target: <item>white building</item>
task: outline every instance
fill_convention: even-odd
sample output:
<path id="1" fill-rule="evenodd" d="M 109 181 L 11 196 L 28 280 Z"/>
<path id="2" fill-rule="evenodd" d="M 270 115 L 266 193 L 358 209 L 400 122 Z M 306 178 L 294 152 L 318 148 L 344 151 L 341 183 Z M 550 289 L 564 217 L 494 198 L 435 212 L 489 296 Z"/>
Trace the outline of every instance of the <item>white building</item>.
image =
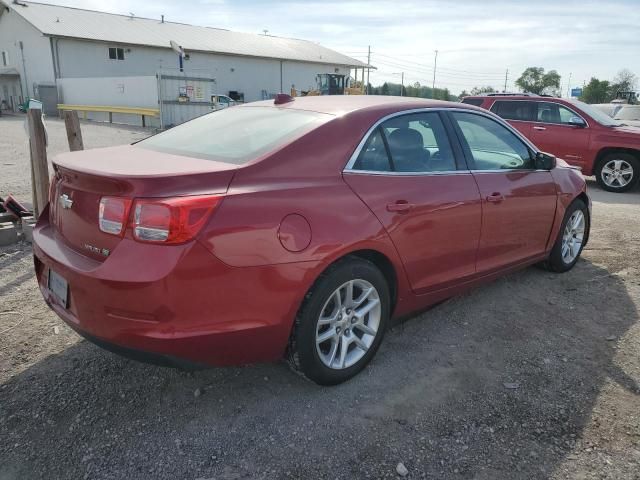
<path id="1" fill-rule="evenodd" d="M 289 92 L 292 86 L 300 90 L 315 89 L 317 73 L 332 73 L 349 75 L 352 68 L 364 68 L 364 63 L 309 41 L 265 35 L 250 34 L 170 22 L 162 18 L 151 19 L 15 0 L 0 0 L 0 101 L 4 108 L 14 110 L 25 98 L 32 97 L 43 100 L 45 113 L 56 116 L 56 103 L 87 105 L 163 108 L 164 125 L 178 123 L 211 109 L 211 95 L 232 93 L 251 101 L 269 98 L 279 92 Z M 188 56 L 184 61 L 184 71 L 179 71 L 179 57 L 170 47 L 171 40 L 180 45 Z M 114 116 L 115 121 L 137 121 L 126 116 L 118 119 Z"/>

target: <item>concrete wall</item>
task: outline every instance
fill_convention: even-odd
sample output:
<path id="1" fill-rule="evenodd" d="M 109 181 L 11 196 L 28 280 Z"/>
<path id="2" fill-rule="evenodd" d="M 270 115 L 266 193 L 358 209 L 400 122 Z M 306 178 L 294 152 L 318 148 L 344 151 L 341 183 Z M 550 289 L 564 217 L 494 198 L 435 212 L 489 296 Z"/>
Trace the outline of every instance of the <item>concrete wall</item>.
<path id="1" fill-rule="evenodd" d="M 9 67 L 15 68 L 20 74 L 24 97 L 34 95 L 33 84 L 51 84 L 55 82 L 50 39 L 44 36 L 15 12 L 0 7 L 0 51 L 7 51 L 9 55 Z M 24 51 L 24 67 L 23 69 L 22 55 L 19 45 L 22 40 Z"/>
<path id="2" fill-rule="evenodd" d="M 60 102 L 69 104 L 158 108 L 158 101 L 157 80 L 155 76 L 134 76 L 130 77 L 68 78 L 58 79 L 58 89 Z M 113 114 L 112 122 L 141 125 L 141 117 L 137 115 Z M 87 114 L 87 118 L 98 121 L 108 121 L 109 117 L 108 113 L 92 112 Z M 149 118 L 146 124 L 150 126 L 157 126 L 159 123 L 158 119 Z"/>
<path id="3" fill-rule="evenodd" d="M 158 108 L 157 80 L 155 76 L 131 76 L 126 77 L 72 78 L 63 78 L 58 80 L 58 87 L 61 103 L 74 104 L 120 106 Z"/>
<path id="4" fill-rule="evenodd" d="M 191 76 L 201 75 L 216 78 L 218 93 L 227 94 L 230 90 L 245 93 L 245 102 L 263 99 L 263 91 L 268 95 L 282 91 L 289 92 L 292 84 L 302 90 L 307 90 L 315 87 L 317 73 L 334 73 L 349 74 L 349 68 L 332 65 L 285 61 L 194 52 L 187 52 L 190 56 L 189 60 L 184 62 L 185 70 Z M 60 39 L 55 42 L 58 57 L 59 73 L 62 78 L 94 77 L 145 76 L 155 75 L 159 71 L 167 73 L 177 73 L 178 61 L 177 56 L 172 50 L 150 47 L 120 45 L 71 39 Z M 125 47 L 125 60 L 109 60 L 108 55 L 108 46 Z"/>

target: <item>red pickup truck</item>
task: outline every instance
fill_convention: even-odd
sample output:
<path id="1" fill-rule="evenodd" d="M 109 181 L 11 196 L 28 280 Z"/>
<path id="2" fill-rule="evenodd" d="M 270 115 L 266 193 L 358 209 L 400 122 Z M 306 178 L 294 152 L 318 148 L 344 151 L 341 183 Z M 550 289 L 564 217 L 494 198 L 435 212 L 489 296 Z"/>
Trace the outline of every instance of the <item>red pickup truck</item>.
<path id="1" fill-rule="evenodd" d="M 495 113 L 509 122 L 542 150 L 561 158 L 570 164 L 580 167 L 584 175 L 595 175 L 598 183 L 603 189 L 614 192 L 628 191 L 636 185 L 640 177 L 640 128 L 626 125 L 623 121 L 615 120 L 599 110 L 580 101 L 526 94 L 491 94 L 484 96 L 470 96 L 462 99 L 462 103 L 479 106 Z"/>

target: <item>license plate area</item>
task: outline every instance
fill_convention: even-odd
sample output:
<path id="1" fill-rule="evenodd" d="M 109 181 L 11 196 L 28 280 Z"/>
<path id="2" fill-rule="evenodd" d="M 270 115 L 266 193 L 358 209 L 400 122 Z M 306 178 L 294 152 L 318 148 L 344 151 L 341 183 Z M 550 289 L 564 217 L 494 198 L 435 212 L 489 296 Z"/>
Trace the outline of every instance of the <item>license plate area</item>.
<path id="1" fill-rule="evenodd" d="M 48 288 L 52 294 L 55 301 L 65 308 L 69 307 L 68 306 L 68 290 L 69 292 L 68 282 L 61 276 L 55 272 L 50 268 L 48 278 Z"/>

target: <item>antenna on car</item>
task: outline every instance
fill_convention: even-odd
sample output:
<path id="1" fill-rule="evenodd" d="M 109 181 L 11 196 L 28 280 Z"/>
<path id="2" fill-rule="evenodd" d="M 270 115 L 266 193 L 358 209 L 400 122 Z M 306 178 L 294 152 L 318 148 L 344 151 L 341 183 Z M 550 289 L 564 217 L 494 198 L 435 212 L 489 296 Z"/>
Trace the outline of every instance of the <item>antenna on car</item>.
<path id="1" fill-rule="evenodd" d="M 279 93 L 275 96 L 274 103 L 275 105 L 279 105 L 288 103 L 292 102 L 296 99 L 290 95 L 283 93 Z"/>

